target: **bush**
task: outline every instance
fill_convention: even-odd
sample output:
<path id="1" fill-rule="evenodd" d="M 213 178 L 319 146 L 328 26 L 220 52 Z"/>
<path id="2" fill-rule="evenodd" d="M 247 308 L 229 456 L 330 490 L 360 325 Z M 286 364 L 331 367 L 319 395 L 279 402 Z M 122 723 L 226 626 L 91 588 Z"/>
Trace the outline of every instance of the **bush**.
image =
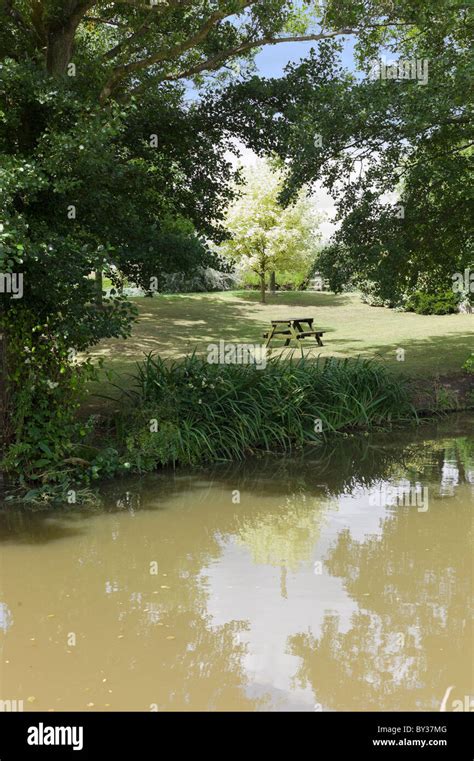
<path id="1" fill-rule="evenodd" d="M 214 365 L 194 356 L 167 365 L 158 357 L 150 355 L 138 367 L 133 391 L 125 391 L 118 420 L 118 438 L 131 471 L 148 471 L 162 465 L 179 463 L 189 465 L 212 461 L 240 459 L 254 450 L 288 450 L 295 446 L 322 441 L 334 433 L 359 428 L 369 428 L 411 418 L 415 416 L 404 382 L 391 375 L 381 364 L 368 360 L 338 360 L 331 358 L 314 362 L 273 359 L 264 370 L 251 365 Z"/>
<path id="2" fill-rule="evenodd" d="M 421 291 L 416 291 L 408 297 L 405 303 L 405 307 L 406 311 L 410 311 L 419 314 L 427 314 L 442 315 L 458 312 L 458 296 L 452 291 L 440 292 L 432 294 Z"/>
<path id="3" fill-rule="evenodd" d="M 236 276 L 231 272 L 225 272 L 209 267 L 197 267 L 191 276 L 184 273 L 167 274 L 163 276 L 163 280 L 161 292 L 166 293 L 193 293 L 206 292 L 225 291 L 235 288 L 236 284 Z"/>
<path id="4" fill-rule="evenodd" d="M 5 474 L 33 493 L 40 491 L 45 483 L 54 484 L 61 493 L 67 491 L 78 457 L 78 451 L 90 433 L 94 422 L 79 420 L 77 413 L 88 381 L 97 379 L 97 370 L 89 360 L 75 364 L 67 338 L 55 335 L 48 323 L 33 325 L 26 318 L 25 312 L 18 312 L 15 325 L 9 325 L 8 341 L 9 391 L 12 397 L 11 429 L 3 450 L 0 465 Z M 23 362 L 18 361 L 19 346 L 22 350 Z"/>
<path id="5" fill-rule="evenodd" d="M 467 360 L 463 366 L 463 369 L 470 373 L 474 374 L 474 351 L 469 358 Z"/>
<path id="6" fill-rule="evenodd" d="M 394 308 L 397 304 L 394 300 L 384 299 L 380 294 L 378 284 L 372 281 L 367 280 L 359 283 L 359 287 L 361 295 L 361 300 L 365 303 L 371 306 Z"/>

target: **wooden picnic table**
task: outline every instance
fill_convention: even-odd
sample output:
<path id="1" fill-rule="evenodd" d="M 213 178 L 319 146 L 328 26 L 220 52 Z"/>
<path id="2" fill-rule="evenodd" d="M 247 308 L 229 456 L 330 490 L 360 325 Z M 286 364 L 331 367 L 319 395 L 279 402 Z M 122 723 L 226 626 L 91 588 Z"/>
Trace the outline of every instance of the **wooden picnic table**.
<path id="1" fill-rule="evenodd" d="M 318 345 L 323 346 L 321 338 L 325 332 L 313 329 L 314 318 L 304 318 L 292 318 L 275 320 L 271 320 L 271 329 L 262 335 L 266 339 L 265 347 L 268 347 L 273 338 L 284 336 L 285 340 L 284 346 L 288 346 L 293 339 L 299 342 L 309 337 L 314 336 Z M 304 327 L 306 324 L 307 328 Z"/>

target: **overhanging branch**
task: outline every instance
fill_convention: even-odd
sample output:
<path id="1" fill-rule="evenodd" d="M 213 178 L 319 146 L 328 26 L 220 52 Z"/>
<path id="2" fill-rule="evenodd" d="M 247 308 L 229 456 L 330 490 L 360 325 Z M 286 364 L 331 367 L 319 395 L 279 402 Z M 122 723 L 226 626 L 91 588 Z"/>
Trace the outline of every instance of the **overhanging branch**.
<path id="1" fill-rule="evenodd" d="M 334 37 L 340 35 L 354 34 L 357 30 L 349 29 L 341 29 L 333 32 L 278 38 L 262 38 L 244 43 L 231 49 L 228 49 L 215 56 L 178 73 L 170 73 L 158 78 L 158 81 L 167 81 L 180 79 L 189 77 L 204 71 L 212 71 L 218 68 L 225 60 L 235 57 L 258 47 L 262 47 L 266 45 L 274 45 L 287 42 L 294 42 L 317 41 Z"/>

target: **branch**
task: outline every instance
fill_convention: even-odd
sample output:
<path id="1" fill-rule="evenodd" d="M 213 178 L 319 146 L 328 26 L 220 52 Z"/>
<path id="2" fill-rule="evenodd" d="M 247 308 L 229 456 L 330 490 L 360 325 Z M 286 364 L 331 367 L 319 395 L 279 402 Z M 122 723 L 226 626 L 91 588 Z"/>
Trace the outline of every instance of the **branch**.
<path id="1" fill-rule="evenodd" d="M 186 0 L 169 0 L 166 6 L 162 3 L 158 5 L 152 5 L 151 2 L 147 4 L 133 0 L 116 0 L 117 5 L 125 4 L 123 5 L 129 5 L 137 9 L 137 10 L 150 11 L 150 10 L 158 15 L 162 15 L 169 10 L 188 4 Z"/>
<path id="2" fill-rule="evenodd" d="M 141 10 L 147 11 L 147 15 L 141 26 L 127 38 L 120 42 L 104 54 L 104 58 L 110 60 L 116 57 L 125 49 L 129 47 L 132 42 L 141 37 L 144 33 L 150 29 L 148 22 L 157 20 L 170 11 L 190 5 L 191 0 L 170 0 L 166 6 L 162 5 L 145 5 L 127 0 L 121 0 L 122 3 L 136 7 Z"/>
<path id="3" fill-rule="evenodd" d="M 212 29 L 218 22 L 235 14 L 227 14 L 225 11 L 219 10 L 213 12 L 196 33 L 182 42 L 170 48 L 163 50 L 145 58 L 119 67 L 115 70 L 121 76 L 125 74 L 146 68 L 156 63 L 176 58 L 183 53 L 198 45 L 206 39 Z M 249 6 L 258 0 L 254 0 L 245 4 Z"/>
<path id="4" fill-rule="evenodd" d="M 89 9 L 98 4 L 98 0 L 84 0 L 78 3 L 74 11 L 71 16 L 71 20 L 74 24 L 78 25 L 82 19 Z"/>
<path id="5" fill-rule="evenodd" d="M 149 29 L 148 24 L 150 17 L 150 13 L 141 26 L 132 34 L 127 38 L 123 40 L 116 45 L 104 54 L 104 58 L 109 59 L 114 58 L 121 53 L 123 49 L 128 47 L 133 41 L 140 37 Z"/>
<path id="6" fill-rule="evenodd" d="M 103 24 L 107 26 L 113 26 L 120 29 L 127 29 L 127 31 L 131 31 L 129 26 L 122 24 L 111 19 L 105 19 L 100 17 L 94 16 L 86 15 L 82 18 L 84 22 L 97 23 Z"/>
<path id="7" fill-rule="evenodd" d="M 203 71 L 211 71 L 217 69 L 224 60 L 234 57 L 255 48 L 267 45 L 274 45 L 287 42 L 293 42 L 316 41 L 331 38 L 338 35 L 351 34 L 355 34 L 357 30 L 351 29 L 341 29 L 333 32 L 280 38 L 261 38 L 257 40 L 247 42 L 233 48 L 223 51 L 217 55 L 198 64 L 176 74 L 167 74 L 156 81 L 167 81 L 187 78 Z"/>
<path id="8" fill-rule="evenodd" d="M 329 32 L 324 32 L 305 35 L 296 35 L 284 37 L 265 37 L 241 43 L 233 48 L 229 48 L 214 56 L 179 72 L 164 74 L 156 79 L 157 82 L 172 81 L 187 78 L 205 71 L 213 71 L 219 68 L 224 61 L 259 47 L 290 42 L 308 42 L 317 41 L 343 35 L 357 34 L 360 30 L 351 28 L 344 28 Z M 102 102 L 110 96 L 120 80 L 124 78 L 127 74 L 145 69 L 155 64 L 170 61 L 204 41 L 214 26 L 224 19 L 235 15 L 236 11 L 226 16 L 224 11 L 220 10 L 213 13 L 195 34 L 183 42 L 170 48 L 162 50 L 150 56 L 115 68 L 101 95 Z M 260 0 L 250 0 L 241 4 L 240 11 L 244 10 Z M 391 26 L 394 22 L 389 20 L 379 25 L 371 25 L 371 28 Z M 140 85 L 132 90 L 132 94 L 139 92 L 143 87 Z M 132 0 L 122 0 L 134 5 Z M 119 46 L 125 46 L 127 40 Z"/>
<path id="9" fill-rule="evenodd" d="M 212 13 L 195 34 L 182 42 L 170 48 L 165 49 L 143 59 L 119 66 L 115 68 L 109 81 L 104 88 L 101 95 L 101 101 L 108 97 L 118 82 L 126 75 L 131 72 L 142 70 L 160 62 L 173 59 L 185 52 L 198 45 L 205 40 L 211 31 L 219 22 L 236 14 L 235 10 L 230 14 L 223 10 L 217 10 Z M 261 0 L 241 0 L 239 11 L 241 12 L 260 1 Z M 163 81 L 162 78 L 157 81 Z"/>
<path id="10" fill-rule="evenodd" d="M 27 26 L 23 17 L 21 13 L 17 9 L 12 6 L 12 0 L 5 0 L 4 5 L 6 14 L 11 17 L 14 21 L 18 28 L 27 29 Z"/>

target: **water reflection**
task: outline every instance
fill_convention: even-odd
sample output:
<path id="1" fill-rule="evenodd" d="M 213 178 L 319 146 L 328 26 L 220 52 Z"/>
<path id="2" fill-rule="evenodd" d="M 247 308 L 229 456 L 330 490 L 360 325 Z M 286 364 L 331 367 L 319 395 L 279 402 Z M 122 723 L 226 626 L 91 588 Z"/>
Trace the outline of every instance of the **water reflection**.
<path id="1" fill-rule="evenodd" d="M 472 581 L 472 500 L 474 492 L 474 440 L 470 434 L 472 419 L 448 420 L 452 433 L 442 426 L 395 434 L 352 439 L 293 458 L 258 458 L 238 466 L 222 466 L 202 473 L 166 472 L 139 481 L 117 482 L 106 489 L 106 511 L 95 514 L 30 514 L 11 510 L 0 512 L 2 555 L 0 590 L 1 667 L 0 698 L 34 698 L 28 705 L 35 709 L 76 710 L 315 710 L 436 710 L 449 685 L 454 687 L 449 702 L 472 693 L 472 638 L 470 628 Z M 428 509 L 404 500 L 379 498 L 392 488 L 407 494 L 416 486 L 429 491 Z"/>
<path id="2" fill-rule="evenodd" d="M 335 709 L 372 710 L 436 709 L 446 688 L 452 684 L 464 696 L 472 691 L 472 641 L 470 599 L 472 588 L 472 572 L 466 562 L 470 556 L 471 514 L 463 508 L 462 499 L 453 498 L 449 505 L 439 502 L 417 521 L 409 509 L 398 510 L 396 515 L 384 520 L 382 533 L 361 540 L 353 539 L 349 528 L 342 531 L 326 556 L 326 566 L 330 574 L 341 579 L 348 594 L 358 605 L 348 628 L 340 626 L 338 614 L 326 614 L 320 635 L 301 633 L 292 638 L 291 649 L 302 660 L 297 677 L 312 687 L 320 702 Z"/>

